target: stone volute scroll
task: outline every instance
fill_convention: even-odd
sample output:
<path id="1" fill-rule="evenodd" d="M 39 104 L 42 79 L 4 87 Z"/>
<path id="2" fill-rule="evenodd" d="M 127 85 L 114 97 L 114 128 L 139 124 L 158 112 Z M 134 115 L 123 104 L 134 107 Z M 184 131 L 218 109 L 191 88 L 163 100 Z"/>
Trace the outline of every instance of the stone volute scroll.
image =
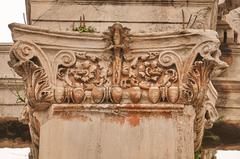
<path id="1" fill-rule="evenodd" d="M 36 156 L 38 156 L 39 142 L 39 133 L 45 133 L 44 128 L 39 128 L 53 118 L 55 114 L 62 113 L 65 119 L 70 121 L 77 117 L 84 121 L 95 121 L 95 116 L 88 120 L 88 115 L 75 115 L 84 112 L 91 114 L 104 113 L 107 119 L 109 114 L 114 114 L 117 119 L 110 119 L 119 123 L 124 123 L 125 120 L 135 126 L 150 116 L 151 114 L 158 119 L 158 115 L 174 119 L 177 133 L 184 134 L 181 126 L 186 123 L 175 120 L 176 114 L 187 109 L 193 108 L 195 115 L 193 124 L 194 136 L 194 149 L 197 150 L 201 145 L 204 129 L 211 127 L 213 122 L 217 119 L 217 112 L 215 106 L 217 95 L 216 91 L 211 83 L 211 79 L 221 73 L 228 65 L 219 58 L 221 54 L 219 47 L 219 42 L 214 31 L 201 32 L 192 30 L 179 32 L 155 33 L 131 33 L 129 28 L 123 27 L 121 24 L 117 23 L 109 27 L 107 32 L 101 33 L 82 33 L 76 34 L 65 32 L 60 33 L 42 29 L 36 29 L 29 26 L 24 26 L 17 24 L 11 24 L 13 36 L 15 42 L 10 52 L 10 57 L 9 66 L 13 68 L 17 74 L 23 77 L 26 87 L 26 94 L 28 101 L 32 131 L 38 133 L 32 133 L 35 143 Z M 20 38 L 14 36 L 15 33 L 24 35 L 30 33 L 31 41 L 24 38 L 24 36 Z M 102 120 L 101 115 L 96 122 L 103 121 L 108 124 L 109 119 Z M 49 44 L 43 43 L 45 38 L 49 38 Z M 56 49 L 51 48 L 52 45 L 61 46 Z M 179 146 L 175 151 L 184 151 Z M 67 116 L 73 112 L 73 119 Z M 139 113 L 145 118 L 138 119 Z M 54 41 L 58 41 L 60 44 L 56 45 Z M 179 141 L 184 142 L 180 136 Z M 184 156 L 184 152 L 178 154 Z M 51 40 L 55 38 L 59 40 Z M 177 158 L 185 158 L 181 156 Z M 49 114 L 44 116 L 44 113 Z"/>
<path id="2" fill-rule="evenodd" d="M 218 75 L 229 66 L 224 62 L 219 59 L 221 53 L 219 49 L 219 43 L 212 41 L 206 41 L 193 48 L 192 55 L 187 62 L 184 69 L 185 73 L 183 79 L 184 83 L 183 88 L 183 95 L 186 102 L 189 101 L 195 108 L 196 115 L 194 124 L 195 136 L 195 150 L 199 149 L 201 145 L 205 124 L 207 128 L 211 127 L 213 122 L 217 119 L 217 112 L 215 107 L 213 103 L 215 103 L 217 98 L 217 93 L 213 93 L 216 97 L 211 99 L 209 96 L 209 92 L 217 92 L 212 85 L 211 80 L 213 77 Z M 191 66 L 192 67 L 188 67 L 187 64 Z M 208 116 L 208 119 L 205 117 Z M 211 105 L 211 107 L 208 106 Z"/>
<path id="3" fill-rule="evenodd" d="M 29 41 L 22 40 L 16 42 L 12 47 L 10 51 L 10 61 L 8 62 L 9 66 L 13 68 L 18 75 L 21 76 L 25 84 L 26 93 L 27 99 L 27 107 L 25 113 L 25 117 L 28 121 L 30 130 L 31 138 L 32 140 L 31 155 L 34 159 L 38 159 L 40 126 L 39 122 L 33 114 L 35 111 L 39 111 L 44 110 L 51 106 L 52 103 L 54 103 L 53 98 L 53 86 L 50 79 L 51 75 L 51 68 L 47 58 L 43 51 L 35 44 Z"/>
<path id="4" fill-rule="evenodd" d="M 32 42 L 28 41 L 18 41 L 13 45 L 11 50 L 10 51 L 10 57 L 11 61 L 9 61 L 9 66 L 13 68 L 19 76 L 23 77 L 24 83 L 25 81 L 26 91 L 27 95 L 29 104 L 33 110 L 42 110 L 48 108 L 53 102 L 53 86 L 50 78 L 52 73 L 51 72 L 51 68 L 47 58 L 43 51 L 37 45 Z"/>

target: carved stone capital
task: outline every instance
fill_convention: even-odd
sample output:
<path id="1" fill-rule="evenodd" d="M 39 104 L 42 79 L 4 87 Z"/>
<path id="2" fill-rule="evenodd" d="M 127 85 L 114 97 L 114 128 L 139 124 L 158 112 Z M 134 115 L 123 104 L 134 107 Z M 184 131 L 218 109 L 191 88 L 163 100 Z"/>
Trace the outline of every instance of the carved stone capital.
<path id="1" fill-rule="evenodd" d="M 9 66 L 13 68 L 18 75 L 22 77 L 25 83 L 26 91 L 26 97 L 27 95 L 29 105 L 34 109 L 39 110 L 45 109 L 49 107 L 53 101 L 53 92 L 52 85 L 49 78 L 50 74 L 51 74 L 50 70 L 50 65 L 45 54 L 37 45 L 32 42 L 26 41 L 20 40 L 22 41 L 17 41 L 12 47 L 10 51 L 10 57 Z"/>
<path id="2" fill-rule="evenodd" d="M 236 31 L 239 35 L 240 31 L 239 27 L 240 21 L 240 8 L 237 8 L 232 10 L 229 12 L 230 13 L 226 15 L 226 21 L 234 31 Z M 240 41 L 240 37 L 238 35 L 238 42 Z"/>
<path id="3" fill-rule="evenodd" d="M 48 108 L 52 103 L 65 104 L 113 104 L 111 105 L 132 104 L 138 105 L 145 104 L 176 104 L 191 105 L 195 107 L 196 116 L 194 125 L 195 131 L 195 149 L 198 149 L 201 143 L 204 127 L 205 125 L 209 126 L 216 119 L 217 113 L 214 106 L 217 95 L 216 92 L 213 98 L 209 96 L 215 92 L 210 80 L 227 68 L 227 64 L 219 59 L 221 53 L 219 49 L 219 42 L 214 31 L 210 31 L 202 32 L 198 30 L 194 30 L 179 32 L 156 33 L 146 34 L 129 34 L 130 29 L 124 27 L 120 24 L 115 24 L 109 28 L 109 31 L 103 34 L 92 34 L 84 33 L 80 34 L 52 32 L 48 30 L 35 29 L 29 26 L 23 26 L 14 24 L 11 26 L 13 33 L 23 34 L 21 39 L 13 37 L 16 42 L 13 46 L 10 52 L 10 56 L 11 60 L 9 64 L 25 81 L 29 105 L 35 110 L 40 110 Z M 23 37 L 27 34 L 32 38 L 32 42 L 28 41 Z M 54 50 L 51 45 L 61 46 Z M 53 43 L 57 36 L 59 44 Z M 49 39 L 49 43 L 45 43 L 46 39 Z M 87 44 L 91 42 L 91 46 Z M 46 52 L 52 50 L 51 53 Z M 72 39 L 71 44 L 69 39 Z"/>

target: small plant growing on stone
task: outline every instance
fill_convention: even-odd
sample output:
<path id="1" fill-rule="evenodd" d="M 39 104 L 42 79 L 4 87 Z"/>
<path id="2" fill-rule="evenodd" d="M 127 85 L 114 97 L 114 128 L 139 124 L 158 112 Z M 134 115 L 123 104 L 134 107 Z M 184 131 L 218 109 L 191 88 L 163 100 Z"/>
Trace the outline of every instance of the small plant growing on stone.
<path id="1" fill-rule="evenodd" d="M 18 84 L 17 79 L 15 73 L 13 73 L 13 80 L 11 82 L 9 81 L 8 80 L 6 85 L 8 89 L 16 98 L 16 103 L 18 104 L 22 103 L 26 103 L 25 90 L 21 88 L 21 85 L 19 88 L 19 82 Z"/>
<path id="2" fill-rule="evenodd" d="M 199 150 L 195 152 L 195 159 L 201 159 L 201 150 Z"/>
<path id="3" fill-rule="evenodd" d="M 96 32 L 96 28 L 95 28 L 91 26 L 86 26 L 85 21 L 85 17 L 83 13 L 83 16 L 80 16 L 80 26 L 79 27 L 75 27 L 73 23 L 73 31 L 77 31 L 81 33 L 86 32 Z"/>

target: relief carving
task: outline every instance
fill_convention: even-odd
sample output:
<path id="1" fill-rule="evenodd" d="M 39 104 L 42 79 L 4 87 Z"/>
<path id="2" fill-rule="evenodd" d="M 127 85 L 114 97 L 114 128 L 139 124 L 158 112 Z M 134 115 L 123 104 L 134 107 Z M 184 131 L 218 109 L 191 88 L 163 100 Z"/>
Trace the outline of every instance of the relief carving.
<path id="1" fill-rule="evenodd" d="M 122 27 L 122 25 L 118 23 L 109 28 L 109 32 L 104 33 L 104 39 L 106 40 L 107 44 L 105 51 L 100 56 L 90 52 L 82 52 L 70 50 L 62 50 L 54 57 L 53 62 L 54 63 L 53 70 L 54 74 L 56 75 L 54 79 L 54 98 L 56 103 L 119 103 L 123 103 L 123 97 L 127 98 L 129 103 L 156 103 L 163 102 L 178 103 L 181 93 L 181 71 L 183 64 L 181 57 L 174 51 L 164 51 L 148 52 L 136 55 L 132 54 L 129 47 L 131 41 L 129 33 L 129 29 Z"/>
<path id="2" fill-rule="evenodd" d="M 112 68 L 112 84 L 111 82 L 112 87 L 110 89 L 110 101 L 114 103 L 120 103 L 122 98 L 123 91 L 121 87 L 120 88 L 120 83 L 121 79 L 122 71 L 124 72 L 124 69 L 122 68 L 123 64 L 124 56 L 127 54 L 129 54 L 129 44 L 130 38 L 128 37 L 128 33 L 130 30 L 130 29 L 123 27 L 121 24 L 117 23 L 110 27 L 109 28 L 109 32 L 106 32 L 104 37 L 107 41 L 107 46 L 106 51 L 110 51 L 112 55 L 112 64 L 111 62 Z"/>
<path id="3" fill-rule="evenodd" d="M 232 29 L 238 33 L 238 36 L 240 33 L 239 25 L 240 21 L 239 23 L 240 15 L 240 8 L 237 8 L 232 10 L 229 12 L 230 13 L 226 15 L 226 22 L 229 24 Z M 240 41 L 240 37 L 239 35 L 237 41 L 239 42 Z"/>
<path id="4" fill-rule="evenodd" d="M 217 119 L 217 113 L 214 106 L 209 107 L 209 99 L 207 95 L 207 91 L 209 91 L 209 85 L 211 85 L 211 79 L 229 66 L 224 62 L 219 59 L 221 53 L 217 44 L 209 41 L 203 43 L 196 47 L 195 51 L 195 59 L 189 59 L 192 63 L 191 67 L 187 71 L 183 81 L 185 81 L 183 87 L 183 95 L 186 100 L 190 103 L 188 104 L 194 105 L 196 114 L 194 125 L 195 135 L 195 150 L 199 149 L 201 145 L 202 139 L 204 132 L 204 128 L 207 124 L 208 128 L 212 125 L 211 123 Z M 206 113 L 208 114 L 208 120 L 206 117 Z"/>
<path id="5" fill-rule="evenodd" d="M 29 105 L 34 109 L 45 109 L 50 106 L 53 101 L 53 97 L 52 86 L 48 77 L 49 73 L 44 69 L 44 65 L 46 69 L 47 68 L 50 67 L 43 52 L 36 45 L 31 42 L 23 41 L 17 41 L 12 47 L 10 51 L 10 57 L 9 66 L 13 68 L 19 76 L 23 77 L 26 89 L 26 97 L 27 95 Z"/>
<path id="6" fill-rule="evenodd" d="M 55 99 L 57 103 L 64 103 L 62 102 L 71 103 L 83 103 L 86 99 L 85 92 L 87 91 L 91 92 L 93 103 L 99 103 L 103 102 L 105 98 L 107 93 L 105 88 L 109 83 L 109 77 L 108 79 L 109 73 L 108 68 L 109 62 L 107 57 L 100 57 L 84 52 L 77 52 L 66 50 L 60 52 L 55 56 L 54 60 L 56 64 L 57 64 L 53 71 L 57 74 L 55 83 L 56 87 L 55 92 Z"/>
<path id="7" fill-rule="evenodd" d="M 169 51 L 165 51 L 161 52 L 150 52 L 142 56 L 137 57 L 133 60 L 135 64 L 135 67 L 129 68 L 129 70 L 132 69 L 132 72 L 136 72 L 130 75 L 134 75 L 127 78 L 134 78 L 137 82 L 140 88 L 144 90 L 148 90 L 148 98 L 152 103 L 156 103 L 160 100 L 164 102 L 167 101 L 173 103 L 175 103 L 178 99 L 178 93 L 179 77 L 177 68 L 178 68 L 181 62 L 180 61 L 180 57 L 178 57 L 176 53 Z M 176 56 L 176 62 L 174 62 L 174 56 Z M 136 62 L 136 58 L 138 62 Z"/>
<path id="8" fill-rule="evenodd" d="M 207 93 L 210 89 L 211 79 L 226 69 L 227 64 L 219 59 L 221 53 L 219 49 L 218 41 L 205 41 L 195 46 L 191 51 L 191 53 L 186 55 L 176 49 L 166 48 L 153 51 L 149 50 L 140 52 L 132 51 L 131 46 L 133 36 L 129 33 L 130 29 L 123 27 L 121 24 L 117 23 L 110 27 L 108 32 L 104 33 L 102 37 L 106 44 L 106 48 L 102 52 L 97 54 L 91 51 L 60 50 L 52 60 L 52 68 L 42 50 L 33 43 L 24 41 L 17 41 L 13 46 L 10 53 L 11 60 L 9 64 L 25 81 L 27 91 L 28 103 L 33 110 L 40 110 L 48 108 L 52 103 L 98 104 L 102 103 L 125 104 L 137 103 L 142 104 L 149 104 L 166 103 L 192 105 L 194 106 L 196 114 L 194 125 L 195 133 L 195 151 L 199 148 L 205 127 L 211 126 L 217 115 L 214 105 Z"/>

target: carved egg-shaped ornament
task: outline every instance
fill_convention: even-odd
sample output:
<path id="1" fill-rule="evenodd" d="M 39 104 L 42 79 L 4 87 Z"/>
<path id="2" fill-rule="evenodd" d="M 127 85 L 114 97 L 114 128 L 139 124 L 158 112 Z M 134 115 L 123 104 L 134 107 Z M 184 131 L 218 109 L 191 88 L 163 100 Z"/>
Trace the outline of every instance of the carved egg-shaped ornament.
<path id="1" fill-rule="evenodd" d="M 91 96 L 92 94 L 92 98 L 94 102 L 95 103 L 102 103 L 104 101 L 105 95 L 105 88 L 103 87 L 95 87 L 92 89 Z"/>
<path id="2" fill-rule="evenodd" d="M 142 94 L 140 87 L 133 87 L 129 89 L 129 96 L 132 102 L 134 103 L 138 103 L 140 101 Z"/>
<path id="3" fill-rule="evenodd" d="M 176 103 L 179 97 L 179 88 L 174 86 L 170 87 L 169 86 L 167 96 L 167 100 L 172 103 Z"/>
<path id="4" fill-rule="evenodd" d="M 156 103 L 159 101 L 160 95 L 160 91 L 158 87 L 157 86 L 153 86 L 149 88 L 148 97 L 151 102 L 155 104 Z"/>
<path id="5" fill-rule="evenodd" d="M 122 88 L 121 88 L 118 86 L 112 86 L 110 93 L 110 96 L 113 103 L 120 103 L 122 98 L 122 94 L 123 94 Z"/>
<path id="6" fill-rule="evenodd" d="M 64 87 L 56 87 L 54 91 L 54 98 L 57 103 L 63 103 L 65 100 L 65 91 Z"/>
<path id="7" fill-rule="evenodd" d="M 79 103 L 77 104 L 82 103 L 83 99 L 84 101 L 85 94 L 83 89 L 81 88 L 74 88 L 72 91 L 72 99 L 74 103 Z"/>

